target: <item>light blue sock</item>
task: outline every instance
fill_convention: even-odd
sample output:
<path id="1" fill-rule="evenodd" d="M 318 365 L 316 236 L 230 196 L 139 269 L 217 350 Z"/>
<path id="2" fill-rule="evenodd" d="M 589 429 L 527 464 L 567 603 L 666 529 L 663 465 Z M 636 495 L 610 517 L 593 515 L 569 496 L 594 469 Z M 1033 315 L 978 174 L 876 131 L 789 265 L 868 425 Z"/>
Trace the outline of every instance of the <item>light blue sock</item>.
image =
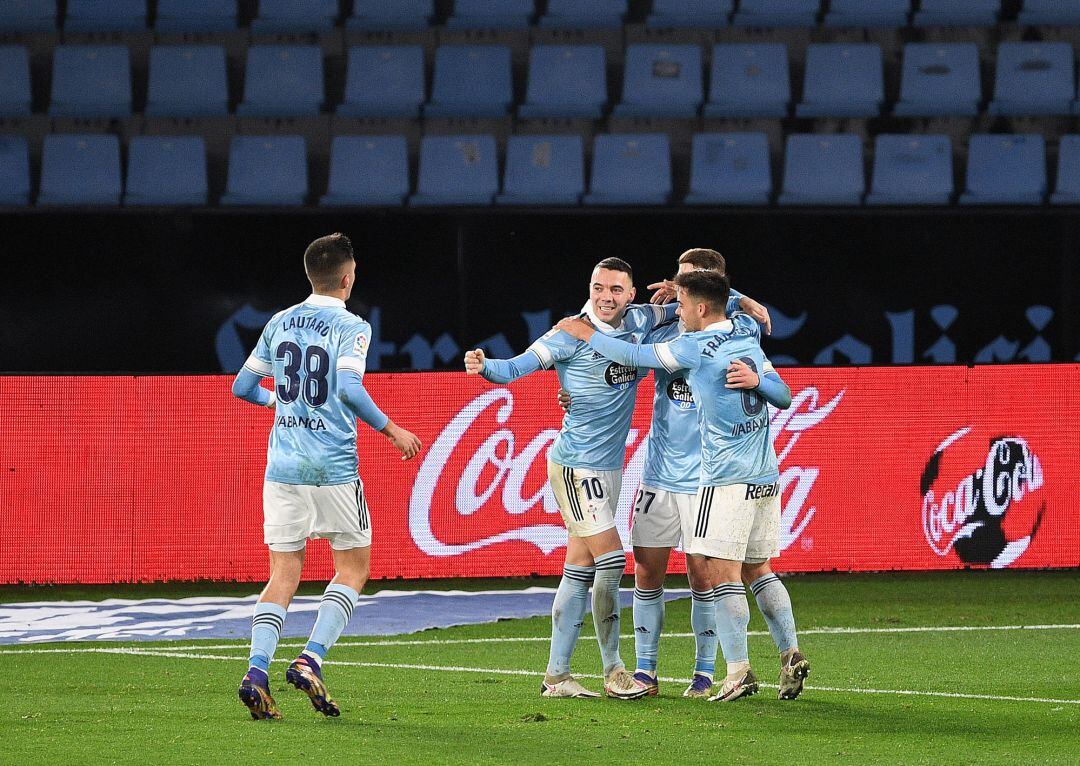
<path id="1" fill-rule="evenodd" d="M 797 648 L 796 628 L 789 594 L 782 582 L 775 574 L 769 573 L 755 580 L 750 586 L 762 614 L 767 623 L 771 635 L 781 653 Z"/>
<path id="2" fill-rule="evenodd" d="M 588 594 L 594 578 L 594 567 L 588 567 L 565 564 L 561 581 L 552 606 L 552 633 L 547 674 L 552 677 L 558 677 L 569 673 L 570 660 L 583 625 L 588 604 Z"/>
<path id="3" fill-rule="evenodd" d="M 749 609 L 744 587 L 741 582 L 727 582 L 718 584 L 714 589 L 714 596 L 718 637 L 724 656 L 729 668 L 736 663 L 748 662 L 747 631 L 749 620 Z"/>
<path id="4" fill-rule="evenodd" d="M 620 632 L 620 585 L 626 564 L 625 553 L 621 550 L 616 550 L 594 558 L 596 572 L 592 596 L 592 615 L 603 662 L 603 670 L 605 677 L 616 669 L 625 667 L 619 652 Z"/>
<path id="5" fill-rule="evenodd" d="M 348 586 L 332 583 L 326 587 L 321 600 L 317 618 L 308 643 L 303 653 L 313 657 L 321 664 L 327 652 L 338 639 L 350 620 L 355 605 L 359 598 L 358 592 Z"/>
<path id="6" fill-rule="evenodd" d="M 705 674 L 711 677 L 714 673 L 718 639 L 717 632 L 715 603 L 712 590 L 702 591 L 692 590 L 691 623 L 695 636 L 696 648 L 694 674 Z"/>
<path id="7" fill-rule="evenodd" d="M 636 656 L 636 668 L 640 670 L 655 673 L 657 666 L 659 642 L 664 623 L 665 611 L 664 587 L 654 589 L 644 589 L 635 588 L 633 606 L 633 613 Z"/>
<path id="8" fill-rule="evenodd" d="M 251 642 L 249 654 L 249 666 L 258 668 L 267 673 L 275 652 L 280 636 L 287 610 L 283 607 L 277 604 L 269 602 L 256 602 L 251 628 Z"/>

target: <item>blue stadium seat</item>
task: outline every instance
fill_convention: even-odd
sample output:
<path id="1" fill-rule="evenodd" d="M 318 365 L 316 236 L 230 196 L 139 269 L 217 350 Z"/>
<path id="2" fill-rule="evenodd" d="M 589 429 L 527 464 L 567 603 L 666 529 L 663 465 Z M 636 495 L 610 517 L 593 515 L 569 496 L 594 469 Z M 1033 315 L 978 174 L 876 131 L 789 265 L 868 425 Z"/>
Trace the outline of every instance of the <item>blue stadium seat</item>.
<path id="1" fill-rule="evenodd" d="M 772 192 L 772 181 L 767 136 L 763 133 L 706 133 L 693 136 L 690 187 L 685 203 L 691 205 L 767 205 Z"/>
<path id="2" fill-rule="evenodd" d="M 400 117 L 417 118 L 425 98 L 424 57 L 422 46 L 417 45 L 404 46 L 359 46 L 349 48 L 344 101 L 336 108 L 339 115 L 351 117 Z"/>
<path id="3" fill-rule="evenodd" d="M 0 33 L 54 32 L 57 27 L 57 0 L 7 0 L 0 4 Z"/>
<path id="4" fill-rule="evenodd" d="M 54 49 L 51 103 L 48 111 L 52 117 L 84 117 L 88 118 L 127 117 L 131 112 L 130 62 L 128 48 L 123 46 L 62 45 Z"/>
<path id="5" fill-rule="evenodd" d="M 50 134 L 44 138 L 40 192 L 37 205 L 119 205 L 121 192 L 120 144 L 117 136 L 105 134 L 82 135 L 72 134 Z"/>
<path id="6" fill-rule="evenodd" d="M 734 0 L 654 0 L 651 13 L 646 20 L 646 27 L 651 28 L 715 28 L 727 26 L 734 8 Z"/>
<path id="7" fill-rule="evenodd" d="M 147 17 L 146 0 L 68 0 L 64 26 L 65 32 L 72 33 L 105 32 L 139 32 L 145 30 Z"/>
<path id="8" fill-rule="evenodd" d="M 824 22 L 825 26 L 838 27 L 884 27 L 889 28 L 905 26 L 908 22 L 908 17 L 911 10 L 911 0 L 831 0 Z"/>
<path id="9" fill-rule="evenodd" d="M 795 134 L 787 137 L 782 193 L 778 200 L 781 205 L 835 205 L 856 206 L 860 204 L 865 190 L 865 182 L 861 141 L 858 136 L 851 134 L 818 135 L 814 134 Z"/>
<path id="10" fill-rule="evenodd" d="M 1057 175 L 1055 192 L 1051 197 L 1052 204 L 1061 205 L 1080 205 L 1080 135 L 1063 135 L 1059 144 Z"/>
<path id="11" fill-rule="evenodd" d="M 576 135 L 513 135 L 508 140 L 503 192 L 495 198 L 498 204 L 513 205 L 578 205 L 585 190 L 584 163 L 584 148 L 582 138 Z"/>
<path id="12" fill-rule="evenodd" d="M 232 137 L 229 154 L 226 193 L 221 199 L 222 205 L 266 205 L 297 206 L 303 204 L 308 193 L 306 145 L 302 136 L 274 135 L 261 136 L 240 135 Z"/>
<path id="13" fill-rule="evenodd" d="M 815 25 L 820 6 L 820 0 L 742 0 L 732 22 L 737 26 L 752 27 L 811 27 Z"/>
<path id="14" fill-rule="evenodd" d="M 322 32 L 327 32 L 333 29 L 339 11 L 338 0 L 259 0 L 259 11 L 257 16 L 251 23 L 250 31 L 253 35 Z"/>
<path id="15" fill-rule="evenodd" d="M 318 114 L 325 97 L 323 77 L 323 63 L 320 47 L 312 45 L 252 45 L 248 49 L 243 103 L 237 106 L 237 113 L 243 116 L 271 117 L 304 116 Z"/>
<path id="16" fill-rule="evenodd" d="M 409 200 L 409 205 L 424 206 L 477 205 L 490 205 L 498 189 L 498 156 L 494 137 L 490 135 L 446 135 L 442 136 L 425 136 L 421 142 L 417 191 Z"/>
<path id="17" fill-rule="evenodd" d="M 1068 42 L 1004 42 L 998 46 L 995 79 L 994 99 L 989 105 L 989 113 L 993 115 L 1064 115 L 1070 113 L 1076 94 L 1073 48 Z"/>
<path id="18" fill-rule="evenodd" d="M 909 43 L 904 46 L 900 98 L 894 108 L 895 115 L 908 117 L 977 116 L 982 98 L 978 46 L 974 43 Z"/>
<path id="19" fill-rule="evenodd" d="M 915 14 L 913 19 L 915 26 L 991 26 L 996 24 L 1002 0 L 921 0 L 919 9 Z"/>
<path id="20" fill-rule="evenodd" d="M 796 115 L 800 117 L 874 117 L 879 115 L 884 98 L 884 86 L 881 46 L 869 43 L 843 43 L 839 44 L 811 44 L 808 48 L 802 102 L 796 106 Z"/>
<path id="21" fill-rule="evenodd" d="M 866 205 L 949 205 L 954 191 L 951 139 L 946 135 L 882 134 L 875 139 L 875 156 L 870 193 L 866 196 Z"/>
<path id="22" fill-rule="evenodd" d="M 509 47 L 498 45 L 445 45 L 437 48 L 431 102 L 424 107 L 424 117 L 500 117 L 506 115 L 512 101 L 511 56 Z"/>
<path id="23" fill-rule="evenodd" d="M 208 191 L 206 153 L 203 137 L 199 136 L 136 136 L 128 143 L 128 167 L 124 204 L 130 206 L 156 205 L 169 206 L 203 206 L 207 204 Z"/>
<path id="24" fill-rule="evenodd" d="M 600 45 L 536 45 L 531 48 L 525 104 L 519 107 L 518 114 L 520 118 L 576 118 L 599 119 L 607 99 L 605 52 Z"/>
<path id="25" fill-rule="evenodd" d="M 615 106 L 613 114 L 620 117 L 667 117 L 688 118 L 696 116 L 704 97 L 701 47 L 691 44 L 634 44 L 627 47 L 624 75 L 622 103 Z"/>
<path id="26" fill-rule="evenodd" d="M 457 29 L 527 29 L 535 11 L 533 0 L 455 0 L 453 15 L 447 19 L 446 28 Z"/>
<path id="27" fill-rule="evenodd" d="M 30 190 L 30 171 L 28 141 L 24 136 L 0 136 L 0 206 L 25 206 L 29 204 Z"/>
<path id="28" fill-rule="evenodd" d="M 786 117 L 792 100 L 787 47 L 781 43 L 758 43 L 754 44 L 720 44 L 713 46 L 709 98 L 703 109 L 704 116 L 709 118 L 744 117 Z"/>
<path id="29" fill-rule="evenodd" d="M 960 196 L 959 203 L 966 205 L 1038 205 L 1044 201 L 1047 190 L 1047 174 L 1044 137 L 1034 134 L 975 134 L 970 137 L 966 178 L 966 191 Z"/>
<path id="30" fill-rule="evenodd" d="M 621 28 L 627 12 L 627 0 L 548 0 L 546 13 L 539 21 L 541 27 L 589 29 L 602 28 Z"/>
<path id="31" fill-rule="evenodd" d="M 153 46 L 150 52 L 148 98 L 145 112 L 149 117 L 199 117 L 226 116 L 228 112 L 228 95 L 225 52 L 222 46 Z"/>
<path id="32" fill-rule="evenodd" d="M 331 147 L 328 193 L 321 198 L 320 204 L 324 206 L 400 206 L 409 193 L 409 164 L 407 140 L 403 135 L 338 136 L 333 139 Z"/>
<path id="33" fill-rule="evenodd" d="M 1080 25 L 1080 0 L 1025 0 L 1018 19 L 1020 24 L 1029 25 L 1052 25 L 1075 26 Z"/>
<path id="34" fill-rule="evenodd" d="M 384 0 L 354 0 L 353 14 L 347 19 L 346 28 L 350 30 L 379 31 L 419 31 L 427 28 L 430 19 L 434 14 L 434 0 L 395 0 L 391 2 Z"/>
<path id="35" fill-rule="evenodd" d="M 582 199 L 586 205 L 663 205 L 669 201 L 672 191 L 672 179 L 669 140 L 667 134 L 605 134 L 596 136 L 594 141 L 590 192 Z"/>
<path id="36" fill-rule="evenodd" d="M 235 31 L 237 27 L 237 0 L 158 0 L 155 22 L 155 31 L 165 34 L 178 33 L 204 34 Z"/>
<path id="37" fill-rule="evenodd" d="M 26 116 L 31 114 L 31 82 L 28 50 L 21 46 L 0 46 L 0 117 Z"/>

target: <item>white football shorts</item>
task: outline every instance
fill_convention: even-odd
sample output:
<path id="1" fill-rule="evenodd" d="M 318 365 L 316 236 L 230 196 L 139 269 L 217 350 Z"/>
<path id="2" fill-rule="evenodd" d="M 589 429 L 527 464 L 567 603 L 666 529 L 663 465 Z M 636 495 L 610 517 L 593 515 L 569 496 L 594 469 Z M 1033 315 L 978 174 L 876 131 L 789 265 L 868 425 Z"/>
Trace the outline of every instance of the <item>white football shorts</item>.
<path id="1" fill-rule="evenodd" d="M 779 481 L 767 484 L 738 484 L 698 488 L 693 527 L 684 539 L 684 551 L 688 554 L 695 554 L 735 561 L 759 563 L 779 555 L 779 539 L 781 508 L 781 497 Z"/>
<path id="2" fill-rule="evenodd" d="M 569 535 L 573 537 L 589 537 L 615 527 L 615 518 L 621 490 L 622 471 L 598 471 L 589 469 L 565 467 L 549 460 L 548 465 L 549 481 Z"/>
<path id="3" fill-rule="evenodd" d="M 695 494 L 679 493 L 641 485 L 636 496 L 632 519 L 631 542 L 633 546 L 644 547 L 677 547 L 692 531 L 695 518 L 696 498 Z"/>
<path id="4" fill-rule="evenodd" d="M 307 539 L 327 538 L 335 551 L 369 546 L 371 542 L 371 523 L 362 481 L 358 480 L 345 484 L 320 486 L 287 484 L 269 481 L 264 482 L 263 502 L 264 506 L 264 541 L 271 550 L 283 552 L 304 550 Z"/>

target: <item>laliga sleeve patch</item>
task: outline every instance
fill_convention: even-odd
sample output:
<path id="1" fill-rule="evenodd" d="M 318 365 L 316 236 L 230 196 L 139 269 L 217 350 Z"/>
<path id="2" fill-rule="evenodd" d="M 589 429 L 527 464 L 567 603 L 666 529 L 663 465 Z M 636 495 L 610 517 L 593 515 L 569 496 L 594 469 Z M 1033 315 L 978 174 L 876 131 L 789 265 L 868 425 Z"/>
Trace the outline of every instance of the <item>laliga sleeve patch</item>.
<path id="1" fill-rule="evenodd" d="M 354 343 L 353 350 L 354 354 L 362 358 L 366 358 L 369 342 L 367 336 L 362 333 L 357 335 Z"/>

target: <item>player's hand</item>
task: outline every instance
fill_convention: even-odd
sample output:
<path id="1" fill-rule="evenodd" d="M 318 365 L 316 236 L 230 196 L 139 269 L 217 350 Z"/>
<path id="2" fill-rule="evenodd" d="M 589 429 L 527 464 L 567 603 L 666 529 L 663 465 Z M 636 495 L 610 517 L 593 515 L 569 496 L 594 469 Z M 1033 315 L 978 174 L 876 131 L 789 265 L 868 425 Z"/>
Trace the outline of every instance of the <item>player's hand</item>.
<path id="1" fill-rule="evenodd" d="M 578 340 L 587 341 L 595 331 L 595 329 L 587 317 L 567 317 L 556 324 L 556 328 L 565 332 Z"/>
<path id="2" fill-rule="evenodd" d="M 764 305 L 759 303 L 748 297 L 744 296 L 739 301 L 740 308 L 760 324 L 764 325 L 766 335 L 771 335 L 771 318 L 768 310 Z"/>
<path id="3" fill-rule="evenodd" d="M 677 289 L 675 283 L 670 280 L 662 280 L 662 281 L 648 285 L 647 289 L 655 291 L 650 299 L 650 303 L 655 304 L 665 304 L 669 303 L 677 298 Z"/>
<path id="4" fill-rule="evenodd" d="M 467 374 L 480 374 L 484 368 L 485 356 L 484 351 L 480 349 L 476 349 L 471 351 L 467 351 L 464 358 L 465 367 Z"/>
<path id="5" fill-rule="evenodd" d="M 741 360 L 733 360 L 727 370 L 726 383 L 725 387 L 728 389 L 756 389 L 760 383 L 760 376 L 744 362 Z"/>
<path id="6" fill-rule="evenodd" d="M 563 410 L 569 412 L 571 405 L 571 398 L 569 392 L 564 389 L 560 388 L 557 394 L 557 397 L 559 405 Z"/>
<path id="7" fill-rule="evenodd" d="M 388 437 L 395 448 L 402 454 L 401 460 L 407 460 L 414 458 L 421 450 L 422 444 L 418 437 L 412 433 L 390 422 L 384 430 L 384 434 Z"/>

